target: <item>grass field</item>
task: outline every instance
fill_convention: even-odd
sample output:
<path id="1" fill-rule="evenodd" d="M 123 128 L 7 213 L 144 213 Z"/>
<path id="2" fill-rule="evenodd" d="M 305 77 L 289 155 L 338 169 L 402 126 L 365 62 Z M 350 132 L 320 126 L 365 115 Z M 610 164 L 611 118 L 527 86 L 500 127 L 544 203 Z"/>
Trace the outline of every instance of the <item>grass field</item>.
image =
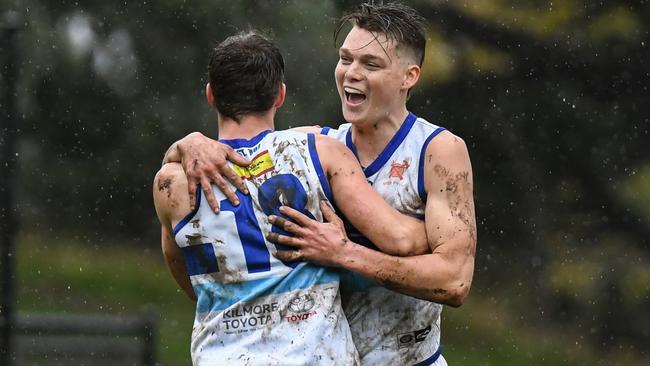
<path id="1" fill-rule="evenodd" d="M 125 243 L 93 242 L 53 236 L 20 235 L 17 242 L 17 310 L 23 312 L 57 312 L 69 314 L 110 314 L 131 316 L 147 312 L 159 314 L 158 357 L 161 365 L 189 365 L 189 341 L 193 317 L 193 304 L 180 293 L 164 265 L 160 252 Z M 446 308 L 443 314 L 443 353 L 451 366 L 478 365 L 490 366 L 549 365 L 639 365 L 646 364 L 629 356 L 622 350 L 620 354 L 594 355 L 592 350 L 580 343 L 580 335 L 525 326 L 507 307 L 507 302 L 483 298 L 473 292 L 463 307 L 456 309 Z"/>

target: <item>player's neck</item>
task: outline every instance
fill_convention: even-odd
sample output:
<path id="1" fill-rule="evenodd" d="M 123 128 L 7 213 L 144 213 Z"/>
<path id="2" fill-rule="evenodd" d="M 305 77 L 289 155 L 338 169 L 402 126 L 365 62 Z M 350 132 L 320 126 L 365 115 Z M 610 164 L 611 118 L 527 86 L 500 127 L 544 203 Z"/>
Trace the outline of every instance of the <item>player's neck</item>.
<path id="1" fill-rule="evenodd" d="M 218 122 L 218 139 L 249 139 L 254 137 L 264 131 L 274 129 L 274 111 L 269 111 L 263 114 L 249 114 L 242 117 L 239 121 L 219 115 Z"/>
<path id="2" fill-rule="evenodd" d="M 362 166 L 368 166 L 375 160 L 388 144 L 395 134 L 399 129 L 408 115 L 408 111 L 405 107 L 400 113 L 387 114 L 385 118 L 366 123 L 353 124 L 352 129 L 352 134 L 353 142 L 356 148 L 359 159 Z"/>

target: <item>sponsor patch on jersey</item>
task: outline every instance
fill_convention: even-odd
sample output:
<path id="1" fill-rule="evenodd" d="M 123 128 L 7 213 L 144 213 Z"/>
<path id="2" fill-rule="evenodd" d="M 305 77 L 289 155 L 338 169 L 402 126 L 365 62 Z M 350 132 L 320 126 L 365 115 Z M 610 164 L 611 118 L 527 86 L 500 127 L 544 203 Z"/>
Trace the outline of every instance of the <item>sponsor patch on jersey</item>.
<path id="1" fill-rule="evenodd" d="M 315 306 L 315 301 L 312 296 L 308 294 L 304 294 L 295 297 L 289 301 L 288 308 L 290 312 L 295 314 L 289 314 L 285 317 L 288 322 L 293 323 L 303 321 L 308 319 L 313 316 L 318 314 L 315 310 L 310 310 Z"/>
<path id="2" fill-rule="evenodd" d="M 274 319 L 274 315 L 278 313 L 279 306 L 277 302 L 269 302 L 271 303 L 249 304 L 242 303 L 228 309 L 223 312 L 222 327 L 227 334 L 247 332 L 253 330 L 271 326 L 275 323 Z"/>
<path id="3" fill-rule="evenodd" d="M 248 167 L 244 167 L 233 165 L 233 169 L 238 175 L 244 179 L 250 179 L 255 178 L 270 171 L 274 169 L 274 165 L 268 150 L 264 150 L 257 155 L 251 159 L 251 163 Z"/>
<path id="4" fill-rule="evenodd" d="M 398 348 L 404 348 L 409 347 L 417 343 L 424 341 L 427 336 L 431 330 L 431 326 L 426 327 L 426 328 L 410 332 L 398 334 L 397 337 Z"/>

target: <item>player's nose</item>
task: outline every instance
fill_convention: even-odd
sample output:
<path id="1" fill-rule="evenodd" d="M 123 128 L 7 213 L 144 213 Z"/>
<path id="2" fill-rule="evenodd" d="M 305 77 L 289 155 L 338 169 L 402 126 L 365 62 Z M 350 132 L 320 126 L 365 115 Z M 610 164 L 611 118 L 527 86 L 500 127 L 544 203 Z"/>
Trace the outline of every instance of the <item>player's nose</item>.
<path id="1" fill-rule="evenodd" d="M 354 62 L 349 65 L 345 71 L 345 72 L 344 76 L 346 80 L 351 81 L 357 81 L 363 79 L 363 73 L 360 65 L 358 62 Z"/>

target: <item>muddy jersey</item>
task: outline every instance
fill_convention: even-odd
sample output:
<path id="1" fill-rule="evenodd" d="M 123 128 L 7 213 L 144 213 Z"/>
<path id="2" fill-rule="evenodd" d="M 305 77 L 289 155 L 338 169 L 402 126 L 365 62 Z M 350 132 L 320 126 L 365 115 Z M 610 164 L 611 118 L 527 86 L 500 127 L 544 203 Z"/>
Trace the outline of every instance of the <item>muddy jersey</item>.
<path id="1" fill-rule="evenodd" d="M 440 353 L 440 317 L 442 305 L 395 292 L 387 289 L 355 273 L 349 272 L 342 279 L 341 287 L 344 299 L 344 310 L 351 328 L 354 341 L 363 365 L 447 365 Z M 424 158 L 426 149 L 430 141 L 444 129 L 428 122 L 410 113 L 402 125 L 376 160 L 363 169 L 367 180 L 378 193 L 393 207 L 402 213 L 423 219 L 425 211 L 426 195 L 424 188 Z M 343 124 L 337 129 L 324 128 L 321 132 L 342 142 L 357 155 L 352 136 L 351 124 Z M 376 250 L 380 250 L 370 242 L 351 226 L 345 225 L 351 240 Z"/>
<path id="2" fill-rule="evenodd" d="M 323 221 L 318 201 L 331 198 L 331 191 L 318 158 L 313 135 L 289 131 L 276 132 L 266 131 L 251 139 L 221 140 L 253 162 L 245 168 L 232 165 L 233 169 L 245 179 L 250 195 L 236 191 L 241 203 L 234 207 L 218 189 L 213 189 L 222 211 L 215 215 L 198 189 L 196 209 L 174 227 L 174 236 L 183 253 L 193 288 L 197 296 L 196 312 L 191 343 L 191 356 L 194 365 L 355 365 L 359 362 L 346 319 L 342 312 L 339 290 L 339 276 L 336 271 L 303 262 L 282 262 L 270 254 L 277 249 L 289 249 L 269 242 L 264 238 L 271 230 L 286 234 L 269 224 L 267 215 L 280 215 L 278 207 L 288 205 L 315 219 Z"/>

